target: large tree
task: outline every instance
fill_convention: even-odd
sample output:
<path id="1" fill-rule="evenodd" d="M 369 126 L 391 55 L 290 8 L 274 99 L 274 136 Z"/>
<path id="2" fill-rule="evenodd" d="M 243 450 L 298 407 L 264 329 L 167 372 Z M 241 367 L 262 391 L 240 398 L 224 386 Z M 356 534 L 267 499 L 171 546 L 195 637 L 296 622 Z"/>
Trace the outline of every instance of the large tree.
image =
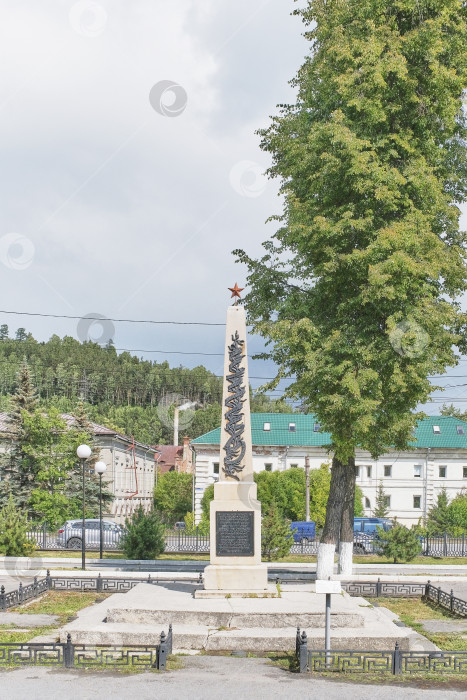
<path id="1" fill-rule="evenodd" d="M 245 300 L 253 328 L 267 340 L 270 356 L 279 366 L 278 377 L 291 377 L 289 396 L 299 396 L 332 436 L 332 475 L 326 520 L 319 551 L 317 575 L 327 577 L 332 571 L 334 545 L 340 535 L 340 571 L 348 573 L 351 566 L 356 447 L 364 448 L 377 457 L 390 445 L 403 450 L 412 437 L 417 405 L 426 401 L 432 390 L 428 375 L 441 373 L 457 362 L 456 347 L 462 350 L 465 320 L 455 300 L 466 289 L 465 235 L 459 231 L 459 203 L 465 201 L 467 184 L 466 129 L 461 97 L 467 84 L 466 5 L 459 0 L 309 0 L 304 8 L 296 11 L 303 19 L 311 49 L 293 83 L 298 91 L 295 105 L 283 105 L 269 128 L 262 131 L 262 148 L 273 156 L 269 175 L 280 179 L 284 208 L 277 232 L 265 244 L 265 255 L 257 261 L 236 250 L 239 260 L 248 265 L 251 290 Z"/>

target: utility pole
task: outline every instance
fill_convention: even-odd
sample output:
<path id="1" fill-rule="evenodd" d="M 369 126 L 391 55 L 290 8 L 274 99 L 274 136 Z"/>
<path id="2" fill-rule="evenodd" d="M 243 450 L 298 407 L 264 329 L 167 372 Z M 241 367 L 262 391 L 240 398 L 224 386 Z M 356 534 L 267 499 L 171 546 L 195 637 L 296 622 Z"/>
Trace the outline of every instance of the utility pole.
<path id="1" fill-rule="evenodd" d="M 310 522 L 310 486 L 309 473 L 310 467 L 308 454 L 305 458 L 305 465 L 306 487 L 306 514 L 305 518 L 306 522 Z"/>

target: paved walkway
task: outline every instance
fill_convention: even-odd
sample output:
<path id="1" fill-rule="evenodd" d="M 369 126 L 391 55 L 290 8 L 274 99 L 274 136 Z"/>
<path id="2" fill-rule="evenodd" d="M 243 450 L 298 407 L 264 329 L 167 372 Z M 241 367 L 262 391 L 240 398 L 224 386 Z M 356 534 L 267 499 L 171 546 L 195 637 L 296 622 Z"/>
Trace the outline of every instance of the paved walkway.
<path id="1" fill-rule="evenodd" d="M 324 697 L 328 700 L 375 700 L 394 700 L 395 695 L 408 699 L 439 700 L 440 696 L 455 699 L 465 697 L 465 687 L 448 690 L 443 688 L 425 689 L 408 685 L 377 685 L 359 684 L 330 679 L 317 679 L 309 674 L 293 674 L 270 664 L 264 659 L 247 659 L 224 657 L 195 656 L 183 657 L 184 669 L 163 673 L 148 673 L 127 676 L 114 673 L 65 672 L 32 667 L 1 673 L 2 695 L 10 700 L 23 700 L 28 697 L 38 700 L 100 700 L 136 697 L 140 700 L 171 700 L 188 697 L 192 700 L 236 700 L 240 698 L 248 700 L 293 700 L 297 698 Z"/>

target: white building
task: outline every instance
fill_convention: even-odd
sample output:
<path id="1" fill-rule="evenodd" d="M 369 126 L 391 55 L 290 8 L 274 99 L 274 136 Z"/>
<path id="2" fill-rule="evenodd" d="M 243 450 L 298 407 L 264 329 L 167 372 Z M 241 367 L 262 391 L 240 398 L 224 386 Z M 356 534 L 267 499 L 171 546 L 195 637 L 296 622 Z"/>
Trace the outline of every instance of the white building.
<path id="1" fill-rule="evenodd" d="M 407 525 L 416 524 L 436 502 L 439 491 L 444 487 L 450 500 L 467 485 L 467 423 L 456 418 L 440 416 L 426 418 L 417 425 L 411 449 L 401 452 L 390 450 L 375 461 L 367 451 L 357 451 L 355 463 L 359 466 L 357 481 L 363 492 L 365 515 L 371 516 L 374 509 L 377 489 L 381 481 L 388 500 L 389 517 L 397 517 L 400 522 Z M 311 470 L 331 461 L 326 448 L 331 439 L 330 434 L 322 432 L 314 416 L 299 414 L 251 414 L 254 472 L 283 470 L 291 468 L 304 468 L 305 456 L 309 457 Z M 205 489 L 210 483 L 217 481 L 221 462 L 219 450 L 220 428 L 197 438 L 190 443 L 195 454 L 195 509 L 196 523 L 201 519 L 201 499 Z"/>

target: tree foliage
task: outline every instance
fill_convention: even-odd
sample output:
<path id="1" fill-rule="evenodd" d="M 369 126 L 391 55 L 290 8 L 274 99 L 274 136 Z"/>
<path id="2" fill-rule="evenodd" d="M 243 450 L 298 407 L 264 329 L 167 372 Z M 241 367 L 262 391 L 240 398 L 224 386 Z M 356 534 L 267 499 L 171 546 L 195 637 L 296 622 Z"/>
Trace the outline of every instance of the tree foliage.
<path id="1" fill-rule="evenodd" d="M 183 520 L 188 512 L 192 511 L 192 500 L 193 478 L 191 474 L 185 473 L 179 473 L 175 471 L 169 471 L 158 478 L 157 486 L 154 491 L 154 504 L 165 523 L 172 526 L 175 522 Z"/>
<path id="2" fill-rule="evenodd" d="M 31 555 L 35 548 L 34 543 L 29 541 L 27 537 L 27 528 L 28 530 L 27 516 L 24 512 L 18 509 L 11 494 L 6 504 L 0 511 L 0 553 L 5 556 L 13 556 L 17 557 Z"/>
<path id="3" fill-rule="evenodd" d="M 411 561 L 423 550 L 418 537 L 416 531 L 410 530 L 396 521 L 394 521 L 393 527 L 386 531 L 379 527 L 377 528 L 378 534 L 378 539 L 381 544 L 382 555 L 387 557 L 393 560 L 395 564 L 399 562 Z"/>
<path id="4" fill-rule="evenodd" d="M 163 553 L 165 548 L 165 529 L 156 510 L 152 510 L 146 513 L 140 504 L 135 511 L 131 519 L 127 519 L 125 525 L 126 532 L 122 543 L 124 555 L 127 559 L 139 559 L 144 560 L 155 559 Z"/>
<path id="5" fill-rule="evenodd" d="M 439 536 L 445 533 L 454 536 L 459 536 L 463 534 L 467 534 L 467 492 L 464 490 L 458 493 L 450 503 L 447 494 L 445 487 L 438 493 L 436 504 L 429 510 L 426 526 L 428 536 Z"/>
<path id="6" fill-rule="evenodd" d="M 456 346 L 465 347 L 460 331 L 465 321 L 454 300 L 466 287 L 465 235 L 459 231 L 457 203 L 465 200 L 467 182 L 466 131 L 461 99 L 467 83 L 467 39 L 465 6 L 457 0 L 348 0 L 310 0 L 299 13 L 305 22 L 312 50 L 293 82 L 298 92 L 296 104 L 284 106 L 269 128 L 262 131 L 262 148 L 273 156 L 269 174 L 280 179 L 285 205 L 278 231 L 264 245 L 266 253 L 259 261 L 238 250 L 238 258 L 248 265 L 251 290 L 245 300 L 254 329 L 270 343 L 269 355 L 280 367 L 279 376 L 293 377 L 288 394 L 301 397 L 331 435 L 338 459 L 347 460 L 359 446 L 378 456 L 389 445 L 405 448 L 417 417 L 412 411 L 433 391 L 428 377 L 456 363 Z"/>
<path id="7" fill-rule="evenodd" d="M 262 519 L 261 536 L 261 544 L 262 556 L 268 561 L 275 559 L 279 559 L 289 554 L 290 548 L 293 543 L 293 535 L 290 526 L 290 521 L 284 518 L 276 503 L 272 502 L 268 507 Z"/>
<path id="8" fill-rule="evenodd" d="M 292 521 L 305 521 L 305 473 L 303 469 L 297 468 L 291 468 L 284 471 L 276 471 L 270 472 L 264 471 L 254 474 L 254 479 L 257 484 L 258 499 L 261 503 L 263 513 L 267 512 L 274 504 L 282 517 Z M 324 464 L 318 469 L 310 469 L 310 519 L 316 523 L 317 528 L 322 528 L 325 520 L 326 505 L 329 494 L 331 476 L 328 464 Z M 210 484 L 204 491 L 201 501 L 203 522 L 209 523 L 210 503 L 214 497 L 214 484 Z M 359 516 L 363 515 L 362 490 L 357 486 L 355 498 L 355 514 Z"/>
<path id="9" fill-rule="evenodd" d="M 81 492 L 82 468 L 76 454 L 77 445 L 84 443 L 89 444 L 93 450 L 93 454 L 86 462 L 86 505 L 88 517 L 97 516 L 99 509 L 99 485 L 93 467 L 99 456 L 92 431 L 82 405 L 78 407 L 74 424 L 70 427 L 54 408 L 46 412 L 38 407 L 28 366 L 24 364 L 21 369 L 18 388 L 12 399 L 12 410 L 9 416 L 6 450 L 0 456 L 0 505 L 6 505 L 11 497 L 20 510 L 25 512 L 36 522 L 45 522 L 54 527 L 82 512 Z M 104 482 L 102 497 L 104 503 L 110 502 L 113 497 Z"/>
<path id="10" fill-rule="evenodd" d="M 389 509 L 387 503 L 387 496 L 384 490 L 382 481 L 380 481 L 378 487 L 376 495 L 375 506 L 373 513 L 373 517 L 382 518 L 386 518 L 389 514 Z"/>

